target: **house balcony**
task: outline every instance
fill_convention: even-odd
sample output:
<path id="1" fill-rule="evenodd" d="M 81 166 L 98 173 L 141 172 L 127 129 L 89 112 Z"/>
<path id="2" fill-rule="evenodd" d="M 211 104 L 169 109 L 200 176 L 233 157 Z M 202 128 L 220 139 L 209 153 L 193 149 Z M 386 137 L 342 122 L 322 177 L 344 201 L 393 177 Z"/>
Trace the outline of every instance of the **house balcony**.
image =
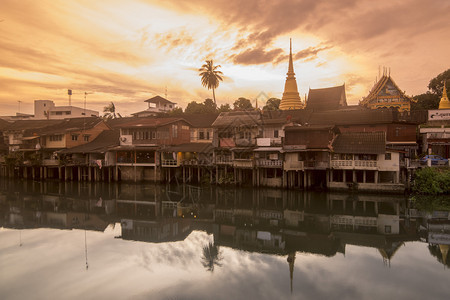
<path id="1" fill-rule="evenodd" d="M 60 165 L 60 161 L 57 159 L 43 159 L 42 162 L 42 166 L 58 166 Z"/>
<path id="2" fill-rule="evenodd" d="M 177 161 L 178 160 L 172 159 L 162 159 L 161 162 L 161 166 L 164 167 L 178 167 L 179 165 Z"/>
<path id="3" fill-rule="evenodd" d="M 323 170 L 329 168 L 330 165 L 329 162 L 325 161 L 307 160 L 309 161 L 304 161 L 304 168 L 308 169 Z"/>
<path id="4" fill-rule="evenodd" d="M 249 147 L 257 145 L 255 139 L 249 138 L 236 138 L 235 141 L 235 145 L 238 147 Z"/>
<path id="5" fill-rule="evenodd" d="M 281 168 L 283 165 L 283 161 L 281 160 L 274 160 L 264 159 L 260 159 L 256 161 L 256 165 L 259 167 L 270 168 Z"/>
<path id="6" fill-rule="evenodd" d="M 233 167 L 238 168 L 252 168 L 254 167 L 254 163 L 253 159 L 234 159 L 233 162 Z"/>
<path id="7" fill-rule="evenodd" d="M 288 161 L 284 162 L 284 170 L 287 171 L 295 171 L 304 170 L 304 162 L 302 161 Z"/>
<path id="8" fill-rule="evenodd" d="M 332 160 L 331 163 L 331 168 L 336 169 L 358 169 L 375 170 L 379 167 L 376 160 Z"/>
<path id="9" fill-rule="evenodd" d="M 215 161 L 217 165 L 232 165 L 233 163 L 231 156 L 216 156 Z"/>

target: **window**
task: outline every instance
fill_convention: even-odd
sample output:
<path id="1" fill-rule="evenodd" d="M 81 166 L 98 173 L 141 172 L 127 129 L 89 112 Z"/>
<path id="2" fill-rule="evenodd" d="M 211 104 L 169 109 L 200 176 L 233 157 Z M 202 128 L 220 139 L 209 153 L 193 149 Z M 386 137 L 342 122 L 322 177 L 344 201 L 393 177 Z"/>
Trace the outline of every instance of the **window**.
<path id="1" fill-rule="evenodd" d="M 88 142 L 89 140 L 90 135 L 83 135 L 83 141 Z"/>
<path id="2" fill-rule="evenodd" d="M 391 226 L 389 225 L 385 225 L 385 233 L 391 233 Z"/>
<path id="3" fill-rule="evenodd" d="M 206 139 L 209 140 L 210 140 L 210 133 L 208 130 L 206 133 Z"/>
<path id="4" fill-rule="evenodd" d="M 199 131 L 199 138 L 200 140 L 204 140 L 205 139 L 205 135 L 204 131 Z"/>
<path id="5" fill-rule="evenodd" d="M 51 136 L 50 137 L 50 141 L 62 141 L 62 135 L 53 135 Z"/>
<path id="6" fill-rule="evenodd" d="M 391 153 L 385 153 L 385 160 L 391 160 Z"/>
<path id="7" fill-rule="evenodd" d="M 154 131 L 150 132 L 152 133 L 152 139 L 156 139 L 156 132 Z"/>
<path id="8" fill-rule="evenodd" d="M 72 137 L 72 141 L 77 141 L 78 139 L 78 134 L 72 134 L 71 137 Z"/>
<path id="9" fill-rule="evenodd" d="M 173 138 L 177 138 L 178 128 L 178 126 L 176 125 L 172 125 L 172 136 Z"/>
<path id="10" fill-rule="evenodd" d="M 274 138 L 278 138 L 279 136 L 279 131 L 278 130 L 274 130 Z"/>

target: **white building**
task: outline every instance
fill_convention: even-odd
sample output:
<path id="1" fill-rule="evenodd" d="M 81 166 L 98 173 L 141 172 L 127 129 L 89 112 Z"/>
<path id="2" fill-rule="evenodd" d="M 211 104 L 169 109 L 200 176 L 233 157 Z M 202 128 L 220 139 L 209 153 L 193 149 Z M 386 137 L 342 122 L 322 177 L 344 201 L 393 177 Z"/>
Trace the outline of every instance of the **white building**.
<path id="1" fill-rule="evenodd" d="M 55 106 L 54 102 L 50 100 L 35 100 L 34 105 L 34 119 L 48 119 L 52 120 L 57 119 L 76 118 L 83 117 L 99 117 L 99 112 L 92 110 L 77 107 L 73 106 Z"/>
<path id="2" fill-rule="evenodd" d="M 171 111 L 176 107 L 176 103 L 170 101 L 160 96 L 156 96 L 154 97 L 146 100 L 144 101 L 148 103 L 148 107 L 146 110 L 139 112 L 131 114 L 136 117 L 143 117 L 154 116 L 158 113 L 165 113 Z"/>

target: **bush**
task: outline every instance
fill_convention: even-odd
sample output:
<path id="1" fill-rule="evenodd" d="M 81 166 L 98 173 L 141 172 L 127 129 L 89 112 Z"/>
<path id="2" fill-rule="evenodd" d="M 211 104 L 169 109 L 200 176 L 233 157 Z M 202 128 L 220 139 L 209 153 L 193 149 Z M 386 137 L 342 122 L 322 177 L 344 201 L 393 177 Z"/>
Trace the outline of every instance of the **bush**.
<path id="1" fill-rule="evenodd" d="M 448 194 L 450 191 L 450 168 L 427 168 L 429 167 L 420 169 L 416 172 L 413 187 L 413 192 L 419 194 L 437 195 L 440 194 Z"/>

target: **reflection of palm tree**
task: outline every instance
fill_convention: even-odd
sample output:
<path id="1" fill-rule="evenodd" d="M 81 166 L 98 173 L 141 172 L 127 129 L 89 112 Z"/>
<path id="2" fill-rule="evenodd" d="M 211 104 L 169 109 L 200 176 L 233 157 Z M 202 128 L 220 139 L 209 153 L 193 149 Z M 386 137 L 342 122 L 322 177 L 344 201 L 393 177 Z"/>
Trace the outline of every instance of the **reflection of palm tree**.
<path id="1" fill-rule="evenodd" d="M 219 86 L 219 81 L 223 80 L 221 76 L 224 74 L 220 71 L 216 69 L 222 66 L 219 65 L 215 66 L 213 64 L 213 60 L 206 60 L 206 63 L 202 65 L 202 66 L 199 70 L 199 76 L 201 76 L 201 81 L 203 86 L 209 88 L 207 89 L 212 89 L 213 94 L 213 98 L 215 106 L 217 107 L 214 90 Z"/>
<path id="2" fill-rule="evenodd" d="M 213 272 L 214 270 L 215 265 L 216 265 L 220 267 L 223 265 L 219 262 L 223 259 L 220 251 L 219 246 L 214 245 L 211 241 L 209 244 L 204 246 L 203 249 L 202 265 L 206 268 L 207 271 L 209 271 Z"/>

